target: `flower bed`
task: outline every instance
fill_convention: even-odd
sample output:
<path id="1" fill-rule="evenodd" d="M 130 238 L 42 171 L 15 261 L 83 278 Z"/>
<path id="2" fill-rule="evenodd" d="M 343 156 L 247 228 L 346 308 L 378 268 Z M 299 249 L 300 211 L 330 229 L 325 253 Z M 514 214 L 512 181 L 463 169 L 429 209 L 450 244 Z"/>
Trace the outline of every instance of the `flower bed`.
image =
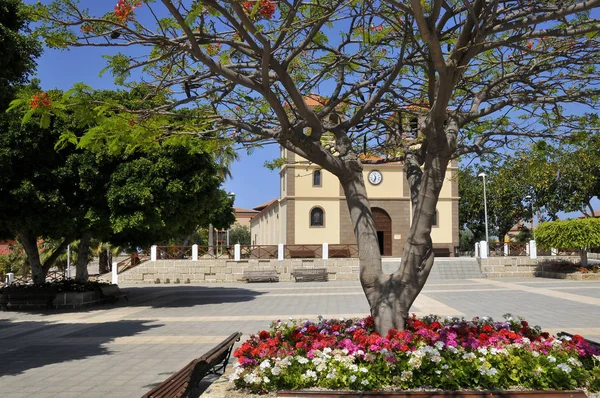
<path id="1" fill-rule="evenodd" d="M 557 338 L 507 314 L 504 322 L 495 322 L 489 318 L 476 318 L 470 321 L 458 318 L 416 317 L 409 318 L 406 330 L 401 332 L 392 330 L 384 338 L 373 331 L 373 317 L 357 320 L 335 320 L 274 322 L 270 330 L 253 335 L 233 353 L 238 360 L 231 378 L 236 387 L 259 393 L 284 389 L 301 389 L 317 387 L 326 389 L 355 390 L 399 390 L 423 388 L 448 390 L 469 389 L 503 390 L 512 388 L 568 390 L 583 388 L 593 391 L 600 391 L 600 352 L 580 336 Z"/>

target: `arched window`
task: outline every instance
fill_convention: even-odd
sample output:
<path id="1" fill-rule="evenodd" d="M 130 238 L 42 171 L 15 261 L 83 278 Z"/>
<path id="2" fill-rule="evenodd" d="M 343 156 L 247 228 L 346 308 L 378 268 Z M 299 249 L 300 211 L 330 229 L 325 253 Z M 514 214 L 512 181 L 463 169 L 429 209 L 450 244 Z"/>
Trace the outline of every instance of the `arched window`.
<path id="1" fill-rule="evenodd" d="M 315 170 L 313 173 L 313 186 L 320 186 L 322 185 L 321 180 L 321 171 L 319 170 Z"/>
<path id="2" fill-rule="evenodd" d="M 320 227 L 324 226 L 324 213 L 323 209 L 319 207 L 316 207 L 310 210 L 310 226 L 313 227 Z"/>

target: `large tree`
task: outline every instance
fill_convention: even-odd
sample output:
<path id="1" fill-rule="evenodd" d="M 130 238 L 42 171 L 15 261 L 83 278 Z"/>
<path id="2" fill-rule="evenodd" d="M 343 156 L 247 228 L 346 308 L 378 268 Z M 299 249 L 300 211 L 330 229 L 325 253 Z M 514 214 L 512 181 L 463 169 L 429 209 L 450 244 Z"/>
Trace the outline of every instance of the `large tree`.
<path id="1" fill-rule="evenodd" d="M 34 283 L 43 283 L 47 272 L 69 243 L 78 240 L 77 281 L 86 281 L 89 246 L 93 238 L 132 248 L 148 246 L 154 242 L 189 233 L 215 219 L 226 228 L 234 222 L 233 201 L 220 186 L 223 181 L 222 165 L 217 164 L 212 146 L 191 137 L 178 137 L 148 144 L 143 148 L 133 145 L 126 149 L 114 152 L 108 147 L 97 148 L 93 151 L 79 148 L 68 140 L 79 131 L 82 118 L 69 111 L 50 115 L 47 110 L 62 93 L 56 92 L 41 94 L 34 88 L 23 92 L 22 98 L 32 98 L 15 102 L 30 106 L 32 102 L 40 102 L 32 108 L 42 113 L 41 119 L 47 119 L 45 127 L 41 127 L 36 115 L 23 123 L 21 113 L 12 110 L 9 128 L 0 135 L 0 230 L 8 231 L 22 243 L 30 264 Z M 41 238 L 55 239 L 59 242 L 43 262 L 40 256 L 37 241 Z M 92 98 L 117 96 L 122 100 L 138 94 L 106 93 L 93 93 Z M 89 124 L 90 129 L 104 129 L 108 127 Z"/>
<path id="2" fill-rule="evenodd" d="M 0 3 L 0 47 L 2 51 L 0 59 L 0 110 L 4 110 L 12 98 L 16 86 L 27 82 L 27 79 L 35 69 L 35 59 L 41 54 L 41 43 L 31 33 L 29 29 L 29 8 L 23 4 L 23 0 L 5 0 Z"/>
<path id="3" fill-rule="evenodd" d="M 459 202 L 459 220 L 461 227 L 465 227 L 472 231 L 476 241 L 485 240 L 485 210 L 483 186 L 483 179 L 477 176 L 484 170 L 486 174 L 486 192 L 489 234 L 497 236 L 501 242 L 510 229 L 520 221 L 531 217 L 530 211 L 531 207 L 525 198 L 531 191 L 530 186 L 521 176 L 522 169 L 513 164 L 512 159 L 502 164 L 488 165 L 478 169 L 471 167 L 460 168 L 458 175 L 460 201 Z"/>
<path id="4" fill-rule="evenodd" d="M 589 14 L 600 6 L 600 0 L 572 1 L 479 0 L 459 1 L 437 0 L 395 0 L 369 1 L 320 0 L 194 1 L 120 1 L 115 8 L 98 17 L 69 0 L 59 0 L 38 9 L 42 25 L 40 30 L 49 44 L 59 47 L 86 46 L 122 48 L 124 52 L 110 57 L 109 66 L 119 82 L 127 82 L 132 75 L 153 86 L 157 93 L 172 91 L 177 99 L 151 112 L 133 113 L 140 124 L 151 123 L 152 115 L 159 116 L 178 108 L 196 106 L 212 116 L 188 125 L 180 133 L 227 138 L 247 144 L 270 140 L 335 174 L 343 187 L 360 252 L 360 279 L 380 334 L 391 328 L 403 329 L 410 307 L 424 285 L 433 264 L 431 224 L 449 161 L 462 154 L 491 152 L 506 145 L 516 145 L 524 137 L 556 138 L 565 133 L 565 123 L 581 122 L 560 105 L 569 101 L 596 108 L 599 90 L 595 70 L 599 55 L 598 37 L 599 21 Z M 383 274 L 376 232 L 362 174 L 363 162 L 404 161 L 412 202 L 412 220 L 399 270 L 390 275 Z M 305 98 L 319 94 L 323 106 L 309 107 Z M 167 134 L 178 133 L 171 125 Z M 361 156 L 365 152 L 380 156 Z"/>

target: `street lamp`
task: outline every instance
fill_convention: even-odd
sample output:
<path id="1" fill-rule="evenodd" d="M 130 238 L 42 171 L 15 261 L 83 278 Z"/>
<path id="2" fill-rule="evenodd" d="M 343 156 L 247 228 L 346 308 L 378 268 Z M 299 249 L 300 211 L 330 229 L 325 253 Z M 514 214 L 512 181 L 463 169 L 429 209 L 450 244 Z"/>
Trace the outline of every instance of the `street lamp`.
<path id="1" fill-rule="evenodd" d="M 229 233 L 230 229 L 228 228 L 226 232 L 226 247 L 228 248 L 230 244 L 229 237 Z M 228 197 L 230 197 L 234 199 L 235 201 L 235 193 L 233 192 L 229 192 Z"/>
<path id="2" fill-rule="evenodd" d="M 533 197 L 530 195 L 528 195 L 524 198 L 530 202 L 531 212 L 531 228 L 533 240 L 535 240 L 534 224 L 534 220 L 533 201 Z"/>
<path id="3" fill-rule="evenodd" d="M 484 206 L 485 218 L 486 238 L 486 243 L 489 243 L 488 226 L 487 206 L 486 189 L 486 174 L 482 172 L 477 176 L 483 178 L 484 198 Z"/>

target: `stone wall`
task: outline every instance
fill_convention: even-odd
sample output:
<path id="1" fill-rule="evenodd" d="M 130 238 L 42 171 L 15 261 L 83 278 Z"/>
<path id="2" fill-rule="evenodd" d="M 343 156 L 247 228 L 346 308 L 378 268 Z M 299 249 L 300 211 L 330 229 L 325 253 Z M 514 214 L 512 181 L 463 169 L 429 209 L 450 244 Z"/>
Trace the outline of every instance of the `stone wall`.
<path id="1" fill-rule="evenodd" d="M 155 262 L 149 261 L 119 275 L 119 283 L 130 284 L 177 283 L 234 283 L 242 281 L 244 270 L 252 270 L 275 269 L 279 275 L 279 281 L 293 281 L 291 274 L 297 268 L 328 268 L 329 280 L 359 280 L 359 261 L 356 257 L 351 259 L 330 259 L 326 260 L 318 259 L 311 260 L 303 259 L 287 259 L 282 261 L 272 260 L 243 260 L 238 262 L 227 260 L 204 260 L 200 261 L 182 260 L 159 260 Z"/>
<path id="2" fill-rule="evenodd" d="M 553 262 L 564 261 L 575 263 L 579 262 L 579 256 L 541 256 L 536 259 L 532 259 L 526 256 L 503 257 L 499 256 L 485 259 L 478 258 L 482 272 L 489 278 L 516 277 L 528 277 L 541 276 L 539 272 L 545 271 L 551 268 Z"/>

